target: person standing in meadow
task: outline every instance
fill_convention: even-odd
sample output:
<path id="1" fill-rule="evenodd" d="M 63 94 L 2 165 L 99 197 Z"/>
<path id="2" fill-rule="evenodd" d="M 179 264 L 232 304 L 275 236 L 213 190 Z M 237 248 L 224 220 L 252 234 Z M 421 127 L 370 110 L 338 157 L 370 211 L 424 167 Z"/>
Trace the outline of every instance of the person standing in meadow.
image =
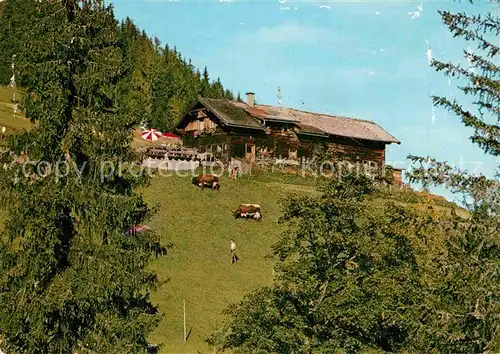
<path id="1" fill-rule="evenodd" d="M 231 239 L 230 242 L 231 260 L 231 264 L 236 263 L 238 260 L 239 259 L 237 255 L 236 254 L 236 245 L 234 241 L 234 240 Z"/>

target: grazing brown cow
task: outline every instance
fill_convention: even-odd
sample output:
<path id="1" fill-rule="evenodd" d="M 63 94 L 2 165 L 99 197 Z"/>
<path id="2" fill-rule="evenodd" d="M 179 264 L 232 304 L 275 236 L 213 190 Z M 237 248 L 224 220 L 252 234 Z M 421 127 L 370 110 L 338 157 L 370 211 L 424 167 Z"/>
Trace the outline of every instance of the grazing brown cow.
<path id="1" fill-rule="evenodd" d="M 235 219 L 240 218 L 249 218 L 260 221 L 262 219 L 262 215 L 261 208 L 259 204 L 241 204 L 233 213 Z"/>
<path id="2" fill-rule="evenodd" d="M 195 185 L 199 186 L 202 191 L 205 187 L 209 187 L 213 190 L 219 190 L 220 188 L 219 180 L 218 176 L 210 174 L 203 175 L 203 174 L 196 177 L 193 177 L 192 182 Z"/>

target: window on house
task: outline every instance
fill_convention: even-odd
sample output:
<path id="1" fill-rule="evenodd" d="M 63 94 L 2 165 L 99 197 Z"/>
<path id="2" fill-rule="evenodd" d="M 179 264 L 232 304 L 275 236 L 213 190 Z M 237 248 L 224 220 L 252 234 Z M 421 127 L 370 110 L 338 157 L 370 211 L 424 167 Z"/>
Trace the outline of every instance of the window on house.
<path id="1" fill-rule="evenodd" d="M 247 154 L 251 154 L 252 152 L 252 150 L 253 144 L 245 144 L 245 153 Z"/>
<path id="2" fill-rule="evenodd" d="M 199 130 L 203 131 L 204 129 L 205 131 L 205 121 L 201 120 L 203 121 L 199 121 Z"/>
<path id="3" fill-rule="evenodd" d="M 288 157 L 288 150 L 284 144 L 278 143 L 276 146 L 275 151 L 276 157 L 280 159 L 287 159 Z"/>
<path id="4" fill-rule="evenodd" d="M 232 147 L 232 153 L 234 157 L 238 157 L 241 158 L 245 156 L 245 146 L 240 144 L 233 144 Z"/>

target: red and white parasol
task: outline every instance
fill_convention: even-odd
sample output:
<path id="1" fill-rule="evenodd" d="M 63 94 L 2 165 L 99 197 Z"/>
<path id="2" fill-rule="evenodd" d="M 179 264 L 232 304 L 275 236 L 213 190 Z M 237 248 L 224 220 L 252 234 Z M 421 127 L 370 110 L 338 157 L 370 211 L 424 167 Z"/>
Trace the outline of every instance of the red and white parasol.
<path id="1" fill-rule="evenodd" d="M 140 134 L 142 134 L 142 138 L 148 141 L 155 141 L 159 139 L 162 135 L 163 134 L 159 131 L 155 129 L 147 129 Z"/>

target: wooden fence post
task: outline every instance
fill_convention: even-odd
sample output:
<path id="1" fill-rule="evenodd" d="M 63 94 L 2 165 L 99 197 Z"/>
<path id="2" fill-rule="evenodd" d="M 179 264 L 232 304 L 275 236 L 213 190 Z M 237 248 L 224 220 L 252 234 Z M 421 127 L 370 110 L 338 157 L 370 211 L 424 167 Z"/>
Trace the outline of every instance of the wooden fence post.
<path id="1" fill-rule="evenodd" d="M 185 343 L 187 339 L 186 336 L 186 309 L 185 300 L 183 300 L 183 322 L 184 338 L 183 337 Z"/>

